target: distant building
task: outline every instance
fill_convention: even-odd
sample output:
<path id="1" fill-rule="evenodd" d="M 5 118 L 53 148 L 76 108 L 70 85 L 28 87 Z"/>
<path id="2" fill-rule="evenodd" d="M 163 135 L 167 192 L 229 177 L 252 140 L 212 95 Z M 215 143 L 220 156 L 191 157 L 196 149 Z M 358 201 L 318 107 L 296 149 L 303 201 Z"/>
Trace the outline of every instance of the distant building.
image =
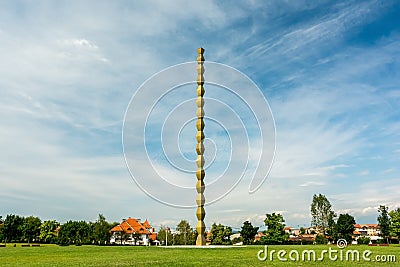
<path id="1" fill-rule="evenodd" d="M 128 218 L 118 225 L 117 225 L 110 230 L 111 235 L 110 242 L 112 244 L 140 245 L 149 245 L 156 240 L 157 234 L 147 220 L 141 224 L 140 219 Z"/>
<path id="2" fill-rule="evenodd" d="M 373 240 L 381 239 L 380 234 L 380 228 L 379 224 L 355 224 L 354 227 L 353 235 L 356 240 L 360 237 L 367 237 Z"/>
<path id="3" fill-rule="evenodd" d="M 288 226 L 284 227 L 284 229 L 285 233 L 289 234 L 290 237 L 294 237 L 299 236 L 300 232 L 300 229 L 291 227 L 292 226 Z"/>
<path id="4" fill-rule="evenodd" d="M 255 235 L 254 241 L 260 241 L 262 236 L 267 236 L 262 232 L 261 231 L 259 232 Z"/>
<path id="5" fill-rule="evenodd" d="M 355 227 L 355 231 L 357 231 L 363 236 L 378 236 L 380 233 L 380 228 L 379 224 L 355 224 L 354 227 Z"/>

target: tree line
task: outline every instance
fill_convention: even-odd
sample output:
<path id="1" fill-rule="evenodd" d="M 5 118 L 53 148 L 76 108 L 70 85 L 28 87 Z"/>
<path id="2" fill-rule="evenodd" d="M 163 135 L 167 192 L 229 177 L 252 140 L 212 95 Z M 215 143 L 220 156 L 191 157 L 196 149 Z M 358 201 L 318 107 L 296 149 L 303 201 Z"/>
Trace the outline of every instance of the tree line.
<path id="1" fill-rule="evenodd" d="M 95 222 L 77 221 L 69 221 L 62 224 L 55 220 L 42 221 L 37 217 L 32 216 L 26 217 L 10 214 L 3 219 L 0 215 L 0 239 L 3 243 L 18 242 L 31 242 L 50 243 L 62 245 L 71 245 L 94 244 L 101 245 L 108 244 L 110 240 L 110 229 L 119 223 L 108 223 L 101 213 Z M 241 227 L 239 236 L 231 240 L 233 232 L 231 226 L 213 223 L 209 233 L 208 238 L 212 245 L 227 245 L 242 242 L 246 245 L 257 244 L 292 244 L 289 240 L 289 234 L 284 231 L 285 223 L 284 217 L 278 213 L 266 214 L 264 221 L 265 229 L 256 241 L 255 237 L 259 231 L 259 227 L 254 227 L 250 221 L 245 221 Z M 348 213 L 337 215 L 333 210 L 330 201 L 322 194 L 314 194 L 310 208 L 311 214 L 311 226 L 315 227 L 315 243 L 324 244 L 328 242 L 335 242 L 340 239 L 345 239 L 348 243 L 352 241 L 355 222 L 354 217 Z M 161 244 L 178 245 L 193 245 L 196 241 L 197 233 L 186 220 L 181 220 L 176 227 L 176 231 L 172 232 L 168 227 L 161 226 L 157 235 L 157 239 Z M 400 208 L 389 211 L 388 207 L 381 205 L 378 210 L 377 220 L 380 227 L 380 235 L 387 244 L 391 238 L 400 241 Z M 358 243 L 366 243 L 370 241 L 368 237 L 359 237 Z M 306 229 L 300 228 L 300 234 L 304 234 Z M 133 236 L 136 240 L 139 236 Z"/>
<path id="2" fill-rule="evenodd" d="M 317 228 L 318 232 L 316 239 L 316 243 L 326 243 L 329 241 L 335 242 L 339 239 L 344 239 L 348 242 L 352 241 L 354 231 L 356 222 L 354 217 L 348 213 L 337 215 L 333 210 L 331 204 L 325 195 L 320 194 L 318 195 L 314 194 L 311 206 L 311 213 L 312 219 L 311 224 Z M 388 207 L 384 205 L 380 205 L 377 211 L 378 215 L 377 219 L 380 229 L 380 235 L 382 238 L 383 242 L 389 243 L 389 239 L 397 239 L 400 243 L 400 208 L 389 211 Z M 357 242 L 368 244 L 371 240 L 367 237 L 360 237 Z"/>
<path id="3" fill-rule="evenodd" d="M 39 217 L 31 216 L 25 217 L 13 214 L 9 214 L 4 219 L 0 215 L 0 239 L 3 243 L 20 242 L 32 243 L 30 242 L 66 245 L 98 244 L 99 245 L 108 244 L 110 240 L 110 235 L 109 230 L 117 224 L 116 222 L 112 223 L 107 222 L 105 218 L 102 214 L 98 214 L 98 218 L 95 222 L 77 221 L 73 221 L 71 220 L 63 224 L 55 220 L 46 220 L 42 222 Z"/>
<path id="4" fill-rule="evenodd" d="M 312 233 L 317 234 L 314 242 L 318 244 L 325 244 L 329 242 L 335 242 L 340 239 L 344 239 L 350 244 L 353 239 L 356 221 L 354 217 L 347 213 L 337 215 L 333 210 L 330 201 L 322 194 L 314 194 L 310 208 L 312 220 L 311 224 L 315 229 Z M 266 214 L 264 221 L 266 228 L 257 241 L 254 236 L 258 233 L 259 227 L 255 227 L 248 221 L 244 222 L 239 232 L 241 236 L 231 241 L 229 238 L 232 233 L 232 229 L 228 226 L 213 223 L 210 238 L 211 244 L 223 245 L 241 242 L 246 245 L 253 244 L 294 244 L 289 239 L 289 234 L 284 231 L 285 226 L 285 219 L 281 214 L 277 213 Z M 377 211 L 378 215 L 377 219 L 380 229 L 381 242 L 389 243 L 389 240 L 397 240 L 400 244 L 400 208 L 389 211 L 388 207 L 381 204 Z M 359 244 L 368 244 L 371 240 L 367 237 L 361 237 L 357 240 Z M 305 228 L 300 228 L 300 234 L 305 234 Z"/>

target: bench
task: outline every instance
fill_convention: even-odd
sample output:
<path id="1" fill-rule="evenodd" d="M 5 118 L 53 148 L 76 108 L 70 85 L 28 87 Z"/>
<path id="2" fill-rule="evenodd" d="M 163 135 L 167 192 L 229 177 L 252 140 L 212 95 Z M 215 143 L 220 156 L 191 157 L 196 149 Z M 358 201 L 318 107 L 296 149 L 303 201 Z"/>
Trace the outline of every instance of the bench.
<path id="1" fill-rule="evenodd" d="M 40 247 L 40 244 L 33 244 L 30 246 L 35 247 Z"/>
<path id="2" fill-rule="evenodd" d="M 30 245 L 28 244 L 22 244 L 21 247 L 30 247 Z"/>
<path id="3" fill-rule="evenodd" d="M 4 244 L 0 244 L 0 247 L 6 247 L 6 245 Z"/>
<path id="4" fill-rule="evenodd" d="M 379 246 L 389 246 L 389 244 L 379 244 Z"/>

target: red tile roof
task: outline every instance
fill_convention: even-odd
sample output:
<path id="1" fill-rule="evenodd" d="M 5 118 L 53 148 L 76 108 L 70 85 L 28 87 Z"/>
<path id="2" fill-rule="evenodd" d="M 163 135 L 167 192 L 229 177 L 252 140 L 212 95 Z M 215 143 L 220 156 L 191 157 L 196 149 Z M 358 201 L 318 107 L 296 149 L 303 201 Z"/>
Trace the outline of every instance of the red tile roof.
<path id="1" fill-rule="evenodd" d="M 370 228 L 380 228 L 379 224 L 355 224 L 354 227 L 357 228 L 367 227 Z"/>
<path id="2" fill-rule="evenodd" d="M 144 223 L 143 222 L 143 226 L 147 229 L 151 229 L 152 228 L 147 219 L 146 219 Z"/>
<path id="3" fill-rule="evenodd" d="M 150 239 L 154 241 L 156 240 L 157 236 L 157 234 L 155 233 L 151 233 L 149 236 Z"/>
<path id="4" fill-rule="evenodd" d="M 146 220 L 144 224 L 141 224 L 138 220 L 133 218 L 130 218 L 125 220 L 120 224 L 114 227 L 109 231 L 112 232 L 123 232 L 127 234 L 137 233 L 142 234 L 149 234 L 151 233 L 147 230 L 152 228 L 148 221 Z"/>
<path id="5" fill-rule="evenodd" d="M 119 225 L 117 225 L 113 227 L 110 231 L 111 232 L 123 232 L 123 230 L 121 226 Z"/>

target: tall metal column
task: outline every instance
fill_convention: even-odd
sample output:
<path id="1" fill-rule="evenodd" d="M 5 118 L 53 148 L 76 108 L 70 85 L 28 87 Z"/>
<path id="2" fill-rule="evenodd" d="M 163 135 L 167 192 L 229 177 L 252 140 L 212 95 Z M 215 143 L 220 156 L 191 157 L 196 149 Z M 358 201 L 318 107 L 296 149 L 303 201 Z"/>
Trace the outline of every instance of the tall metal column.
<path id="1" fill-rule="evenodd" d="M 198 108 L 196 114 L 198 119 L 196 125 L 197 131 L 196 138 L 198 143 L 196 147 L 197 156 L 196 163 L 198 168 L 196 172 L 197 181 L 196 185 L 197 195 L 196 200 L 197 206 L 196 215 L 198 220 L 196 228 L 198 234 L 196 242 L 196 246 L 201 246 L 206 245 L 206 240 L 204 236 L 205 232 L 205 222 L 204 224 L 205 212 L 204 207 L 205 201 L 204 194 L 205 186 L 204 182 L 205 172 L 203 168 L 204 166 L 204 158 L 203 154 L 205 149 L 203 142 L 205 137 L 203 132 L 205 124 L 203 119 L 204 117 L 204 101 L 203 96 L 205 91 L 203 86 L 204 84 L 204 65 L 203 67 L 204 59 L 203 55 L 205 50 L 202 47 L 197 49 L 198 54 L 197 59 L 198 65 L 196 69 L 198 74 L 196 81 L 197 81 L 197 98 L 196 103 Z"/>

